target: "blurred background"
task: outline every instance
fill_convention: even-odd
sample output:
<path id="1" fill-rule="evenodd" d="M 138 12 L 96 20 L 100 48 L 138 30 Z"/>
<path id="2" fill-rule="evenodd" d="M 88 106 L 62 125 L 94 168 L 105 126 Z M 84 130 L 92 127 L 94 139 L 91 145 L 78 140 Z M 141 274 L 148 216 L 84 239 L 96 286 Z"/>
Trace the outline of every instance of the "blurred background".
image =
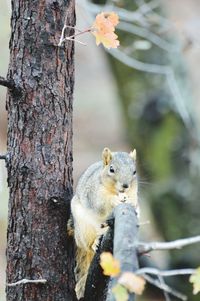
<path id="1" fill-rule="evenodd" d="M 129 151 L 133 148 L 137 148 L 140 188 L 141 222 L 149 221 L 149 224 L 141 226 L 141 236 L 144 241 L 167 241 L 199 234 L 200 224 L 200 192 L 199 188 L 200 172 L 200 154 L 199 150 L 200 134 L 200 96 L 199 73 L 200 51 L 200 0 L 194 0 L 133 0 L 114 0 L 89 2 L 84 0 L 77 0 L 77 29 L 85 29 L 92 24 L 97 13 L 104 11 L 114 11 L 118 13 L 120 21 L 117 31 L 121 46 L 116 50 L 106 52 L 102 47 L 96 47 L 94 37 L 90 34 L 85 34 L 80 38 L 87 46 L 76 44 L 76 79 L 74 101 L 74 185 L 81 173 L 87 166 L 101 158 L 102 149 L 107 146 L 113 150 Z M 176 268 L 198 267 L 200 263 L 200 244 L 169 252 L 156 252 L 141 262 L 141 264 L 167 269 Z M 5 257 L 8 195 L 4 162 L 0 161 L 0 300 L 4 301 L 5 273 Z M 0 0 L 0 75 L 6 76 L 9 56 L 8 46 L 10 31 L 9 25 L 10 11 L 10 1 Z M 0 86 L 0 153 L 6 153 L 6 113 L 5 109 L 6 89 Z M 179 276 L 167 279 L 169 284 L 189 296 L 189 300 L 199 300 L 199 296 L 192 296 L 192 288 L 188 281 L 188 277 Z M 140 300 L 173 300 L 157 289 L 150 287 Z"/>

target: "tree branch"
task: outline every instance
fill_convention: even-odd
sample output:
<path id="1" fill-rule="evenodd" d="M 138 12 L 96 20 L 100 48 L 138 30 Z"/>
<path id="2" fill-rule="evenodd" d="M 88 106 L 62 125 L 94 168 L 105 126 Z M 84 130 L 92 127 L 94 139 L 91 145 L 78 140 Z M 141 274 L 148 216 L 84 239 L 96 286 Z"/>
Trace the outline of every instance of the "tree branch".
<path id="1" fill-rule="evenodd" d="M 181 299 L 181 300 L 185 301 L 187 300 L 187 296 L 185 296 L 185 295 L 170 287 L 166 284 L 160 283 L 161 282 L 153 278 L 148 275 L 143 275 L 143 278 L 147 280 L 148 282 L 164 291 L 168 293 L 169 293 L 177 298 Z"/>
<path id="2" fill-rule="evenodd" d="M 21 90 L 20 86 L 16 85 L 13 79 L 5 79 L 4 77 L 0 76 L 0 86 L 2 86 L 6 87 L 17 97 L 21 97 L 22 95 L 22 88 Z"/>
<path id="3" fill-rule="evenodd" d="M 160 48 L 168 52 L 176 53 L 180 52 L 180 49 L 176 46 L 159 37 L 159 36 L 145 28 L 140 27 L 126 22 L 121 22 L 117 25 L 117 29 L 133 34 L 141 37 L 146 39 L 154 44 Z"/>
<path id="4" fill-rule="evenodd" d="M 84 7 L 86 10 L 87 11 L 92 14 L 97 14 L 103 11 L 112 11 L 114 10 L 119 16 L 120 20 L 132 22 L 136 22 L 140 24 L 146 24 L 146 21 L 144 16 L 138 11 L 133 11 L 127 10 L 123 8 L 120 8 L 116 6 L 111 4 L 107 4 L 103 5 L 95 4 L 88 0 L 81 0 L 83 1 L 78 1 L 78 4 Z"/>
<path id="5" fill-rule="evenodd" d="M 156 250 L 165 250 L 176 249 L 180 249 L 185 246 L 193 244 L 200 242 L 200 235 L 198 236 L 193 237 L 182 239 L 181 239 L 169 242 L 161 242 L 143 243 L 138 243 L 137 247 L 138 253 L 139 255 L 143 254 Z"/>
<path id="6" fill-rule="evenodd" d="M 124 64 L 139 71 L 147 72 L 149 73 L 160 74 L 165 76 L 174 100 L 175 109 L 181 117 L 185 125 L 189 128 L 191 124 L 191 118 L 190 113 L 187 108 L 187 106 L 180 92 L 180 90 L 177 83 L 173 69 L 168 65 L 162 65 L 147 63 L 138 60 L 134 58 L 129 56 L 125 53 L 117 49 L 108 51 L 106 51 L 110 54 L 115 58 L 120 61 Z"/>
<path id="7" fill-rule="evenodd" d="M 0 85 L 6 87 L 11 90 L 13 90 L 15 88 L 14 81 L 12 80 L 5 79 L 4 77 L 0 76 Z"/>
<path id="8" fill-rule="evenodd" d="M 144 5 L 140 5 L 138 9 L 134 11 L 130 11 L 125 9 L 116 7 L 114 4 L 110 4 L 100 5 L 92 3 L 88 0 L 84 0 L 78 3 L 83 6 L 90 14 L 94 14 L 98 13 L 102 11 L 110 11 L 114 10 L 119 16 L 121 21 L 126 21 L 121 23 L 117 26 L 122 30 L 126 29 L 128 33 L 129 32 L 137 34 L 146 38 L 148 35 L 148 40 L 160 47 L 166 50 L 177 51 L 179 50 L 174 46 L 159 37 L 160 36 L 146 29 L 149 28 L 148 19 L 145 14 L 149 12 L 156 14 L 153 9 L 159 5 L 159 1 L 151 1 L 148 3 L 144 3 Z M 185 125 L 189 128 L 191 125 L 191 115 L 187 105 L 181 94 L 173 69 L 167 65 L 162 65 L 146 63 L 139 61 L 136 59 L 127 55 L 123 52 L 117 49 L 109 51 L 111 55 L 124 64 L 130 67 L 140 71 L 151 73 L 164 75 L 174 100 L 174 105 L 177 112 L 181 117 Z M 141 27 L 134 25 L 133 22 L 137 23 L 141 25 Z M 171 26 L 171 22 L 165 19 L 166 22 Z M 91 20 L 92 23 L 91 15 L 88 15 Z M 132 24 L 128 24 L 127 22 L 131 22 Z M 142 26 L 148 27 L 144 28 Z M 159 23 L 163 23 L 163 19 L 162 22 Z"/>
<path id="9" fill-rule="evenodd" d="M 143 3 L 138 3 L 138 7 L 137 11 L 139 11 L 144 15 L 147 17 L 147 21 L 149 19 L 149 23 L 153 24 L 156 23 L 156 24 L 170 28 L 173 26 L 172 22 L 166 18 L 162 16 L 156 12 L 155 13 L 155 9 L 162 5 L 160 1 L 153 0 L 149 2 L 148 3 L 144 1 L 140 1 Z M 153 23 L 151 18 L 148 17 L 153 17 Z M 137 0 L 136 3 L 138 2 Z"/>
<path id="10" fill-rule="evenodd" d="M 115 221 L 114 226 L 114 248 L 113 252 L 114 258 L 120 261 L 120 268 L 122 273 L 127 271 L 131 272 L 135 272 L 138 268 L 139 264 L 138 263 L 137 248 L 136 250 L 138 235 L 138 220 L 135 212 L 134 207 L 129 204 L 119 204 L 114 210 L 114 217 Z M 109 285 L 108 295 L 106 301 L 113 301 L 115 300 L 114 296 L 112 292 L 112 288 L 117 284 L 118 279 L 117 277 L 112 279 Z M 134 294 L 129 294 L 129 300 L 134 300 Z"/>
<path id="11" fill-rule="evenodd" d="M 171 299 L 168 292 L 164 291 L 163 292 L 165 299 L 165 301 L 171 301 Z M 160 275 L 158 275 L 158 280 L 159 280 L 161 285 L 166 285 L 164 278 Z"/>
<path id="12" fill-rule="evenodd" d="M 6 155 L 1 155 L 0 153 L 0 160 L 5 160 L 6 162 L 7 159 Z"/>
<path id="13" fill-rule="evenodd" d="M 134 58 L 129 56 L 123 52 L 117 49 L 116 49 L 108 51 L 109 55 L 110 54 L 118 60 L 125 64 L 126 65 L 137 70 L 145 72 L 158 74 L 167 75 L 171 70 L 172 69 L 168 66 L 164 65 L 153 64 L 149 63 L 145 63 Z"/>
<path id="14" fill-rule="evenodd" d="M 151 274 L 159 276 L 166 277 L 180 275 L 190 275 L 194 273 L 195 269 L 180 269 L 170 270 L 162 271 L 155 268 L 142 268 L 137 271 L 136 270 L 136 274 L 140 275 L 147 274 Z"/>
<path id="15" fill-rule="evenodd" d="M 142 275 L 144 279 L 145 279 L 150 283 L 159 288 L 163 290 L 165 297 L 166 301 L 170 299 L 168 295 L 168 293 L 169 293 L 182 300 L 187 300 L 187 297 L 181 293 L 173 289 L 167 285 L 166 284 L 164 281 L 163 277 L 175 276 L 180 275 L 190 275 L 194 273 L 195 269 L 181 269 L 171 270 L 161 271 L 155 268 L 142 268 L 135 272 L 137 273 L 135 274 Z M 155 275 L 158 277 L 159 281 L 153 278 L 145 274 L 150 274 Z"/>
<path id="16" fill-rule="evenodd" d="M 196 270 L 192 269 L 185 269 L 161 271 L 154 268 L 146 268 L 138 269 L 138 255 L 146 253 L 155 250 L 179 249 L 185 246 L 195 243 L 200 242 L 200 236 L 190 237 L 192 238 L 181 239 L 170 242 L 162 242 L 144 243 L 138 242 L 138 220 L 133 207 L 129 204 L 121 204 L 115 208 L 113 212 L 114 220 L 114 248 L 113 253 L 114 257 L 120 261 L 121 273 L 129 271 L 142 276 L 150 283 L 163 290 L 166 300 L 170 300 L 168 293 L 182 300 L 187 300 L 187 297 L 169 286 L 165 283 L 162 277 L 166 277 L 180 275 L 190 275 Z M 113 227 L 111 226 L 106 234 L 103 238 L 101 244 L 94 257 L 89 270 L 85 290 L 84 301 L 103 301 L 101 300 L 112 301 L 116 300 L 115 299 L 111 289 L 118 283 L 118 277 L 112 278 L 108 286 L 109 277 L 103 275 L 102 270 L 99 264 L 100 258 L 100 254 L 104 251 L 112 252 L 113 231 Z M 134 294 L 129 294 L 129 301 L 134 299 Z M 155 275 L 158 279 L 153 278 L 148 274 Z"/>

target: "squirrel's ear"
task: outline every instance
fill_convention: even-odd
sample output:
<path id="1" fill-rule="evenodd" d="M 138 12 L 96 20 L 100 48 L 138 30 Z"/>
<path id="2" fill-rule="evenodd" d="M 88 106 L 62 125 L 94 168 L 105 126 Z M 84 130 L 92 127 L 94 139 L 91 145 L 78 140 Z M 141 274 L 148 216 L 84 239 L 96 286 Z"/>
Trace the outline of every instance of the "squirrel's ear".
<path id="1" fill-rule="evenodd" d="M 109 148 L 104 148 L 103 152 L 102 153 L 102 157 L 104 166 L 108 165 L 112 158 L 112 153 Z"/>
<path id="2" fill-rule="evenodd" d="M 134 149 L 134 150 L 129 153 L 131 154 L 129 154 L 131 158 L 135 161 L 136 161 L 136 149 Z"/>

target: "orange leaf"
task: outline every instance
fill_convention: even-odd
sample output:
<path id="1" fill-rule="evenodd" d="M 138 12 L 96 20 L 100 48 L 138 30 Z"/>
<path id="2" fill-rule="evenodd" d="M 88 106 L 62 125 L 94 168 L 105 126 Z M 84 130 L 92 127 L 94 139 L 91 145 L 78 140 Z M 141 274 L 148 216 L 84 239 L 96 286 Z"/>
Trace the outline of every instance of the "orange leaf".
<path id="1" fill-rule="evenodd" d="M 103 270 L 104 275 L 115 277 L 116 276 L 120 273 L 120 265 L 119 261 L 114 258 L 111 253 L 107 252 L 103 252 L 100 256 L 100 264 Z"/>
<path id="2" fill-rule="evenodd" d="M 129 272 L 124 272 L 120 278 L 119 277 L 118 283 L 119 283 L 128 289 L 129 292 L 134 293 L 138 295 L 141 295 L 144 289 L 146 281 L 141 277 L 134 274 L 135 273 Z"/>
<path id="3" fill-rule="evenodd" d="M 119 22 L 119 18 L 117 14 L 113 12 L 109 13 L 107 19 L 108 17 L 109 21 L 114 25 L 112 26 L 116 26 Z"/>
<path id="4" fill-rule="evenodd" d="M 93 35 L 96 37 L 96 43 L 98 46 L 101 42 L 106 48 L 117 48 L 119 45 L 119 41 L 117 40 L 118 36 L 114 33 L 115 29 L 115 26 L 118 24 L 119 20 L 118 15 L 113 12 L 109 13 L 102 12 L 96 16 L 95 22 L 93 23 L 92 30 Z"/>

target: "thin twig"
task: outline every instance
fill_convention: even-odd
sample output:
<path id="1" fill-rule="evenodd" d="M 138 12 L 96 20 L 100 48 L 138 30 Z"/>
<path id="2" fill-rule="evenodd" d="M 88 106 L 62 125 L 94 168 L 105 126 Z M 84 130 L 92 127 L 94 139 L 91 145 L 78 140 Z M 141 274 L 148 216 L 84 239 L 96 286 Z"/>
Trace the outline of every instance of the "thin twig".
<path id="1" fill-rule="evenodd" d="M 86 1 L 83 0 L 78 2 L 78 4 L 82 6 L 89 12 L 93 14 L 95 14 L 99 13 L 103 11 L 110 11 L 114 10 L 118 15 L 121 21 L 124 20 L 122 21 L 136 22 L 144 25 L 145 21 L 145 19 L 143 15 L 139 12 L 133 11 L 129 11 L 125 9 L 116 7 L 113 8 L 113 5 L 101 5 L 95 4 L 87 0 Z"/>
<path id="2" fill-rule="evenodd" d="M 87 44 L 83 42 L 73 38 L 67 37 L 63 40 L 63 42 L 69 40 L 69 41 L 73 41 L 78 43 L 84 46 L 87 46 Z"/>
<path id="3" fill-rule="evenodd" d="M 142 254 L 156 250 L 165 250 L 176 249 L 180 249 L 185 246 L 193 244 L 198 243 L 200 242 L 200 235 L 198 236 L 183 239 L 179 239 L 174 241 L 168 242 L 161 242 L 143 243 L 138 243 L 138 247 L 137 247 L 139 255 L 140 254 Z"/>
<path id="4" fill-rule="evenodd" d="M 191 118 L 187 108 L 184 103 L 184 101 L 180 92 L 180 90 L 177 83 L 173 69 L 171 67 L 171 69 L 167 74 L 166 76 L 168 84 L 174 99 L 175 100 L 177 100 L 174 102 L 178 112 L 180 115 L 182 119 L 189 129 L 191 126 Z"/>
<path id="5" fill-rule="evenodd" d="M 77 42 L 85 46 L 86 44 L 74 38 L 85 33 L 93 31 L 92 30 L 91 28 L 87 28 L 87 29 L 82 31 L 78 30 L 78 33 L 75 34 L 68 37 L 64 37 L 65 31 L 66 28 L 70 26 L 63 25 L 65 26 L 63 27 L 60 40 L 58 44 L 59 48 L 61 46 L 63 42 L 68 40 L 71 41 Z"/>
<path id="6" fill-rule="evenodd" d="M 126 65 L 137 70 L 157 74 L 161 74 L 165 76 L 172 95 L 174 102 L 174 106 L 176 110 L 181 117 L 185 125 L 190 129 L 191 123 L 191 119 L 190 114 L 183 98 L 180 92 L 175 76 L 174 71 L 170 66 L 164 65 L 152 64 L 146 63 L 139 61 L 134 58 L 129 56 L 123 52 L 117 49 L 113 51 L 108 51 L 111 55 Z M 138 10 L 132 12 L 121 8 L 114 7 L 115 12 L 119 15 L 120 21 L 124 21 L 133 23 L 134 22 L 140 23 L 143 26 L 146 21 L 145 16 Z M 113 9 L 113 5 L 105 5 L 103 6 L 91 3 L 89 0 L 82 0 L 80 4 L 92 14 L 95 14 L 109 8 L 109 7 Z M 160 47 L 164 49 L 167 47 L 166 41 L 162 39 L 156 34 L 152 33 L 149 39 L 156 44 L 160 44 Z M 157 1 L 150 1 L 151 6 L 149 3 L 144 4 L 142 11 L 151 12 L 155 5 L 159 5 Z M 140 29 L 140 35 L 146 36 L 148 30 L 142 32 Z M 135 30 L 139 28 L 141 27 L 134 27 L 134 31 Z M 124 25 L 118 25 L 122 27 Z M 130 23 L 130 28 L 132 25 Z"/>
<path id="7" fill-rule="evenodd" d="M 153 0 L 151 1 L 150 1 L 147 3 L 143 1 L 142 0 L 142 4 L 137 3 L 139 1 L 136 1 L 136 4 L 138 5 L 138 9 L 135 11 L 138 11 L 144 14 L 149 13 L 147 12 L 151 11 L 156 8 L 160 6 L 160 4 L 161 4 L 159 0 Z"/>
<path id="8" fill-rule="evenodd" d="M 154 33 L 150 31 L 149 30 L 136 25 L 125 22 L 120 22 L 117 27 L 120 30 L 128 32 L 146 39 L 148 40 L 159 47 L 160 48 L 168 52 L 178 53 L 180 50 L 180 49 L 172 44 L 171 44 Z"/>
<path id="9" fill-rule="evenodd" d="M 182 269 L 168 270 L 162 271 L 155 268 L 141 268 L 135 273 L 138 274 L 151 274 L 164 277 L 167 277 L 181 275 L 190 275 L 194 273 L 195 269 Z"/>
<path id="10" fill-rule="evenodd" d="M 138 60 L 132 57 L 130 57 L 123 52 L 117 49 L 113 50 L 110 50 L 109 53 L 114 57 L 126 65 L 137 70 L 146 72 L 150 73 L 161 74 L 165 75 L 172 70 L 171 69 L 169 66 L 154 64 L 145 63 Z"/>
<path id="11" fill-rule="evenodd" d="M 165 301 L 171 301 L 170 297 L 168 292 L 164 291 L 163 292 L 165 299 Z M 166 284 L 163 277 L 160 275 L 158 275 L 158 279 L 162 285 L 166 285 Z"/>
<path id="12" fill-rule="evenodd" d="M 78 32 L 82 32 L 83 31 L 73 26 L 65 25 L 66 29 L 67 28 L 73 29 Z"/>
<path id="13" fill-rule="evenodd" d="M 65 23 L 62 29 L 61 36 L 58 44 L 59 48 L 62 44 L 64 39 L 65 28 L 66 30 L 66 26 Z"/>
<path id="14" fill-rule="evenodd" d="M 153 278 L 148 275 L 144 274 L 146 275 L 143 275 L 143 278 L 147 280 L 148 282 L 164 291 L 165 291 L 178 298 L 183 301 L 186 301 L 187 300 L 187 296 L 186 296 L 179 292 L 174 289 L 173 289 L 166 284 L 162 284 L 157 280 Z"/>
<path id="15" fill-rule="evenodd" d="M 181 94 L 175 77 L 173 69 L 170 66 L 166 65 L 151 64 L 142 62 L 137 60 L 134 58 L 129 56 L 123 52 L 117 49 L 109 51 L 111 55 L 126 65 L 137 70 L 150 73 L 159 74 L 166 76 L 167 82 L 169 86 L 171 93 L 173 97 L 176 110 L 178 112 L 182 119 L 185 125 L 189 128 L 191 125 L 191 120 L 190 115 L 187 109 Z"/>
<path id="16" fill-rule="evenodd" d="M 31 283 L 40 284 L 44 284 L 48 281 L 45 279 L 32 280 L 30 279 L 23 279 L 16 282 L 10 283 L 5 284 L 9 287 L 12 287 L 17 285 Z"/>
<path id="17" fill-rule="evenodd" d="M 142 2 L 142 3 L 138 9 L 139 10 L 145 14 L 146 16 L 147 21 L 149 21 L 149 23 L 155 23 L 155 19 L 157 19 L 156 22 L 157 20 L 156 24 L 161 26 L 161 27 L 166 29 L 167 28 L 169 29 L 174 27 L 173 23 L 168 19 L 162 16 L 153 10 L 156 8 L 156 5 L 152 5 L 150 4 L 154 1 L 151 1 L 147 3 L 143 1 Z M 142 8 L 143 7 L 142 11 L 140 8 Z M 157 7 L 159 6 L 158 4 Z M 160 33 L 160 28 L 159 31 Z M 152 20 L 153 18 L 153 22 Z"/>
<path id="18" fill-rule="evenodd" d="M 75 34 L 68 37 L 65 38 L 74 38 L 85 33 L 91 32 L 93 30 L 90 28 L 88 28 Z"/>
<path id="19" fill-rule="evenodd" d="M 137 271 L 136 270 L 136 274 L 141 275 L 148 281 L 161 289 L 165 292 L 165 298 L 169 301 L 170 300 L 168 295 L 166 293 L 170 293 L 183 300 L 186 300 L 184 295 L 183 295 L 171 289 L 171 287 L 169 291 L 169 286 L 164 283 L 164 281 L 161 282 L 159 287 L 159 282 L 155 280 L 147 275 L 145 274 L 150 274 L 158 276 L 159 280 L 163 279 L 163 277 L 167 277 L 181 275 L 190 275 L 194 273 L 195 269 L 181 269 L 171 270 L 161 271 L 155 268 L 142 268 Z M 178 297 L 177 293 L 180 295 Z M 183 298 L 179 297 L 181 296 L 185 298 Z M 150 282 L 149 280 L 150 278 Z"/>

